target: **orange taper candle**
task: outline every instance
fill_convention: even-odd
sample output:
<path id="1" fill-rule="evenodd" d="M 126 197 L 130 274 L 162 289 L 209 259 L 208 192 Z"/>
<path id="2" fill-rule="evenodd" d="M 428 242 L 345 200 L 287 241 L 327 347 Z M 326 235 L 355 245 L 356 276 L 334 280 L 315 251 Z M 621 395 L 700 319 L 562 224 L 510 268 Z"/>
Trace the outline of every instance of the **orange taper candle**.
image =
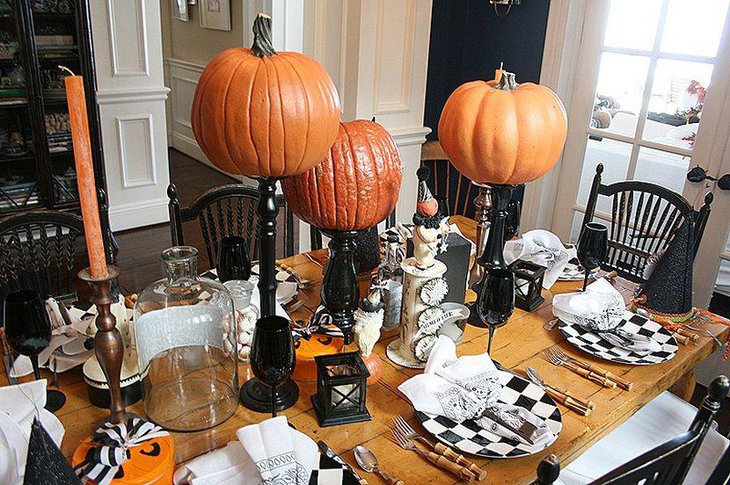
<path id="1" fill-rule="evenodd" d="M 103 278 L 107 276 L 107 266 L 99 212 L 87 113 L 87 108 L 82 76 L 71 75 L 64 78 L 67 97 L 79 194 L 91 275 L 96 278 Z"/>

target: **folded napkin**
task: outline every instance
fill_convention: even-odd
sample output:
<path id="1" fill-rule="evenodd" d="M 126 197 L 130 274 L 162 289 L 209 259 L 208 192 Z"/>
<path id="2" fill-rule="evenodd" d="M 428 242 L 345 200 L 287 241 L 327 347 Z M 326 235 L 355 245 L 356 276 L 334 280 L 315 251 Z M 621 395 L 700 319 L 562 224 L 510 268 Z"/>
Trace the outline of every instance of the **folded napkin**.
<path id="1" fill-rule="evenodd" d="M 538 229 L 524 233 L 521 239 L 506 242 L 503 254 L 507 265 L 519 259 L 547 267 L 543 279 L 543 287 L 548 290 L 555 283 L 570 260 L 576 257 L 577 253 L 574 247 L 566 248 L 562 243 L 559 237 L 549 231 Z"/>
<path id="2" fill-rule="evenodd" d="M 627 313 L 622 295 L 604 278 L 600 278 L 586 288 L 586 292 L 578 292 L 555 295 L 553 299 L 553 315 L 566 323 L 578 325 L 595 333 L 603 339 L 616 347 L 621 348 L 639 355 L 645 355 L 662 349 L 661 344 L 646 336 L 628 332 L 622 329 L 621 325 L 626 319 Z"/>
<path id="3" fill-rule="evenodd" d="M 65 430 L 58 418 L 50 412 L 44 409 L 46 402 L 46 380 L 42 379 L 18 385 L 0 387 L 0 483 L 5 484 L 23 483 L 23 479 L 32 424 L 34 417 L 38 417 L 41 423 L 56 444 L 60 446 Z"/>
<path id="4" fill-rule="evenodd" d="M 498 370 L 487 353 L 456 358 L 456 344 L 447 336 L 440 336 L 433 348 L 423 374 L 417 375 L 404 382 L 398 388 L 411 402 L 416 410 L 429 414 L 444 416 L 459 423 L 465 420 L 474 420 L 478 425 L 500 437 L 506 437 L 524 444 L 530 444 L 507 428 L 484 415 L 485 411 L 495 414 L 518 429 L 526 421 L 534 425 L 536 429 L 532 436 L 533 446 L 541 447 L 553 440 L 554 435 L 543 420 L 528 410 L 517 406 L 505 404 L 499 400 L 503 389 Z"/>
<path id="5" fill-rule="evenodd" d="M 176 470 L 174 477 L 174 484 L 209 485 L 287 484 L 296 485 L 305 485 L 309 483 L 311 473 L 319 464 L 319 452 L 317 446 L 312 439 L 300 432 L 289 427 L 285 416 L 279 416 L 254 425 L 243 427 L 236 432 L 239 441 L 230 442 L 226 447 L 201 456 L 185 464 Z"/>

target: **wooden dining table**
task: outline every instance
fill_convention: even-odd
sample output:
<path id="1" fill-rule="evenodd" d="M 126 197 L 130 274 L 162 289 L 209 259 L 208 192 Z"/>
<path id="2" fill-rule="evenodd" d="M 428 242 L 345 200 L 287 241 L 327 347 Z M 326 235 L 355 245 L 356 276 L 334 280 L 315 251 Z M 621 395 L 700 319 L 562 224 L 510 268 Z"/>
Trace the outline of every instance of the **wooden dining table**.
<path id="1" fill-rule="evenodd" d="M 694 384 L 693 369 L 718 347 L 714 340 L 701 334 L 697 344 L 681 345 L 676 356 L 668 362 L 649 366 L 633 366 L 610 363 L 582 353 L 567 342 L 557 327 L 547 330 L 543 326 L 553 319 L 551 304 L 553 294 L 575 291 L 583 282 L 558 282 L 549 290 L 542 290 L 545 301 L 534 312 L 516 310 L 505 326 L 497 330 L 491 356 L 514 373 L 524 374 L 527 365 L 536 368 L 548 383 L 596 403 L 595 410 L 586 418 L 560 405 L 563 427 L 556 441 L 546 450 L 531 456 L 506 459 L 469 458 L 486 469 L 488 476 L 484 483 L 515 484 L 531 483 L 535 478 L 536 465 L 547 455 L 555 454 L 564 465 L 576 458 L 595 442 L 618 426 L 660 393 L 674 386 L 679 394 L 690 395 Z M 299 382 L 300 395 L 296 404 L 284 412 L 290 423 L 316 441 L 323 440 L 345 460 L 357 469 L 353 453 L 355 445 L 364 444 L 375 453 L 382 469 L 410 484 L 446 484 L 458 482 L 456 477 L 430 465 L 414 452 L 401 449 L 389 439 L 394 416 L 401 415 L 420 433 L 429 436 L 417 419 L 413 407 L 398 389 L 399 384 L 421 371 L 403 368 L 389 361 L 385 354 L 386 346 L 398 336 L 398 330 L 383 333 L 374 351 L 382 358 L 384 371 L 382 379 L 367 389 L 367 407 L 372 417 L 370 421 L 324 428 L 319 427 L 310 399 L 316 391 L 316 382 Z M 59 375 L 60 388 L 67 396 L 66 405 L 56 413 L 66 430 L 61 449 L 69 459 L 78 445 L 108 415 L 108 411 L 90 405 L 80 367 Z M 180 463 L 225 445 L 236 438 L 235 431 L 243 426 L 264 420 L 268 416 L 239 406 L 233 417 L 213 429 L 189 433 L 173 433 L 176 461 Z M 326 249 L 299 255 L 281 261 L 302 278 L 311 282 L 311 286 L 298 292 L 303 305 L 290 315 L 292 319 L 306 320 L 320 304 L 321 262 L 326 260 Z M 555 367 L 544 358 L 542 351 L 556 344 L 567 354 L 600 366 L 634 383 L 632 390 L 608 389 L 580 377 L 566 369 Z M 459 356 L 486 352 L 487 330 L 468 325 L 458 349 Z M 456 216 L 451 219 L 469 239 L 475 240 L 476 228 L 474 220 Z M 702 326 L 724 341 L 728 338 L 730 327 L 718 320 Z M 240 362 L 240 375 L 243 382 L 251 377 L 249 366 Z M 379 476 L 359 471 L 371 484 L 383 483 Z M 128 407 L 128 411 L 143 414 L 142 402 Z M 361 278 L 361 295 L 365 294 L 370 279 Z M 0 377 L 0 385 L 8 385 L 4 371 Z M 469 290 L 466 301 L 473 301 L 476 295 Z"/>

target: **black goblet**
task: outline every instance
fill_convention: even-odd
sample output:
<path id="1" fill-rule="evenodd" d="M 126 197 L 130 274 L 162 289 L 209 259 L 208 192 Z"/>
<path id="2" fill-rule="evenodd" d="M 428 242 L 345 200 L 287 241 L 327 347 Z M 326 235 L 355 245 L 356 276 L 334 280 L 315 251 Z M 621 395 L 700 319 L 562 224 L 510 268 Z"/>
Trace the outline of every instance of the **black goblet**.
<path id="1" fill-rule="evenodd" d="M 515 298 L 514 275 L 512 271 L 508 269 L 498 268 L 489 268 L 485 275 L 477 302 L 477 311 L 483 328 L 487 327 L 489 331 L 488 353 L 491 353 L 491 346 L 494 333 L 496 329 L 506 324 L 508 319 L 513 313 L 515 305 Z"/>
<path id="2" fill-rule="evenodd" d="M 218 258 L 216 271 L 221 282 L 233 280 L 248 280 L 251 275 L 251 261 L 249 255 L 249 249 L 247 240 L 239 236 L 222 237 L 219 244 L 217 258 Z"/>
<path id="3" fill-rule="evenodd" d="M 603 263 L 607 256 L 608 250 L 608 230 L 606 226 L 602 224 L 593 222 L 585 224 L 579 239 L 577 253 L 578 258 L 584 269 L 585 274 L 584 278 L 583 291 L 586 291 L 589 276 L 591 271 L 599 267 Z"/>
<path id="4" fill-rule="evenodd" d="M 22 290 L 7 295 L 4 304 L 4 317 L 5 335 L 10 346 L 15 352 L 29 357 L 32 363 L 35 379 L 40 381 L 41 377 L 39 369 L 38 354 L 48 346 L 52 335 L 50 321 L 39 293 L 33 290 Z M 65 403 L 67 397 L 59 390 L 47 390 L 46 409 L 52 412 L 59 410 Z"/>
<path id="5" fill-rule="evenodd" d="M 518 234 L 519 230 L 521 215 L 521 203 L 517 200 L 511 200 L 507 206 L 507 216 L 505 220 L 505 233 L 504 237 L 505 241 L 510 240 Z"/>
<path id="6" fill-rule="evenodd" d="M 294 344 L 288 320 L 282 316 L 270 315 L 261 318 L 257 321 L 252 338 L 250 358 L 251 369 L 256 379 L 247 381 L 242 388 L 241 399 L 248 408 L 255 410 L 265 412 L 270 410 L 274 418 L 279 410 L 289 408 L 298 398 L 298 386 L 290 379 L 296 364 Z M 264 384 L 270 391 L 269 402 L 262 402 L 261 388 L 260 384 Z M 284 388 L 280 399 L 277 395 L 279 387 Z"/>

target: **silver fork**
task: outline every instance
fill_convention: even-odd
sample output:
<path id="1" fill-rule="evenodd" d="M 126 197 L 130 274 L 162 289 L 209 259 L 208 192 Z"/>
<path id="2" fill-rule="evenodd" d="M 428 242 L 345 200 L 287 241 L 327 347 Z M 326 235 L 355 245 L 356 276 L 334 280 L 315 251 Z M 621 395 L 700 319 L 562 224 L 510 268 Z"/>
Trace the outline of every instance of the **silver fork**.
<path id="1" fill-rule="evenodd" d="M 584 378 L 607 388 L 615 389 L 617 385 L 614 381 L 589 370 L 579 366 L 570 361 L 564 360 L 554 352 L 552 347 L 544 350 L 544 354 L 549 362 L 553 364 L 553 365 L 565 367 Z"/>
<path id="2" fill-rule="evenodd" d="M 402 416 L 396 415 L 393 421 L 394 426 L 406 438 L 410 440 L 416 440 L 425 445 L 438 454 L 443 456 L 451 461 L 468 468 L 477 478 L 478 482 L 486 478 L 487 473 L 476 464 L 468 460 L 462 455 L 457 453 L 449 447 L 441 443 L 434 443 L 417 433 Z"/>
<path id="3" fill-rule="evenodd" d="M 419 448 L 410 440 L 406 438 L 398 428 L 391 428 L 391 435 L 394 442 L 403 449 L 415 452 L 422 456 L 432 464 L 440 468 L 448 471 L 458 476 L 467 482 L 471 482 L 475 479 L 475 475 L 467 468 L 457 464 L 449 460 L 445 457 L 434 452 L 428 452 Z"/>
<path id="4" fill-rule="evenodd" d="M 600 367 L 570 356 L 564 353 L 558 346 L 554 345 L 549 350 L 557 357 L 564 361 L 571 362 L 578 366 L 602 376 L 613 381 L 621 388 L 625 390 L 631 390 L 633 387 L 633 383 L 626 380 Z"/>

